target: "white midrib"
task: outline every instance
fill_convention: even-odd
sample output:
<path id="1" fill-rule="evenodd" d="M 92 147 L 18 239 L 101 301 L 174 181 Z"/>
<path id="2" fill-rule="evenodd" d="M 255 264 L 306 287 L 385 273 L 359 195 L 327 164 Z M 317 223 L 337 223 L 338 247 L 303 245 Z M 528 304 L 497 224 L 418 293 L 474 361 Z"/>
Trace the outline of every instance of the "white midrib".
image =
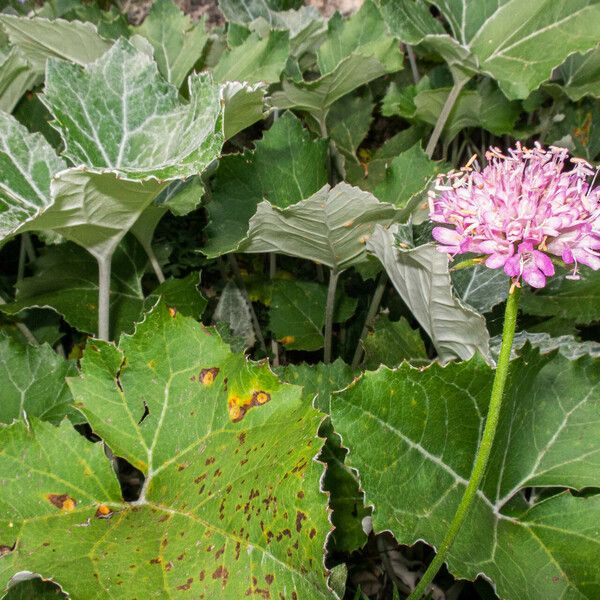
<path id="1" fill-rule="evenodd" d="M 458 483 L 466 487 L 468 484 L 468 480 L 459 475 L 454 469 L 447 464 L 438 456 L 431 453 L 420 444 L 410 439 L 400 431 L 378 417 L 374 414 L 361 407 L 356 407 L 367 416 L 371 418 L 380 425 L 390 430 L 412 449 L 417 451 L 428 460 L 450 475 Z M 504 517 L 502 515 L 498 515 L 493 504 L 481 490 L 477 490 L 477 496 L 498 516 Z"/>

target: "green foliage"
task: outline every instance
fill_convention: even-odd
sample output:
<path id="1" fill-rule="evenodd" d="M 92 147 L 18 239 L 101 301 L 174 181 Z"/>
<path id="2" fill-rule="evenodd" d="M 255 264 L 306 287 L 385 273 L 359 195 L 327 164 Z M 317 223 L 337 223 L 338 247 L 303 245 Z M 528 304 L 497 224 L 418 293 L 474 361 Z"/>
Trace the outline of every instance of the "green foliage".
<path id="1" fill-rule="evenodd" d="M 586 357 L 574 362 L 552 355 L 542 356 L 528 348 L 513 365 L 498 434 L 485 480 L 469 515 L 449 553 L 449 570 L 461 578 L 473 579 L 481 572 L 495 583 L 499 596 L 510 599 L 551 597 L 558 594 L 593 598 L 600 581 L 594 567 L 600 550 L 593 533 L 600 508 L 599 497 L 583 498 L 564 492 L 528 503 L 520 491 L 529 486 L 560 486 L 577 489 L 598 485 L 598 437 L 594 432 L 598 422 L 591 416 L 597 412 L 600 364 Z M 359 381 L 332 399 L 332 423 L 350 450 L 349 465 L 359 470 L 367 502 L 377 506 L 372 518 L 375 530 L 391 529 L 401 543 L 411 544 L 420 539 L 439 545 L 466 484 L 486 411 L 493 373 L 477 356 L 470 361 L 446 366 L 433 365 L 422 372 L 405 364 L 395 371 L 384 368 L 365 374 Z M 395 458 L 390 461 L 389 446 L 395 447 Z M 513 568 L 515 563 L 529 566 L 524 570 Z M 586 539 L 585 550 L 575 540 Z"/>
<path id="2" fill-rule="evenodd" d="M 429 556 L 411 545 L 421 539 L 438 549 L 469 477 L 486 415 L 509 283 L 505 273 L 459 255 L 451 260 L 432 245 L 427 198 L 438 173 L 485 163 L 486 147 L 536 143 L 563 146 L 592 163 L 600 158 L 600 56 L 598 30 L 600 0 L 366 0 L 354 14 L 325 16 L 299 0 L 219 0 L 225 23 L 209 29 L 214 14 L 198 19 L 172 0 L 159 0 L 125 15 L 115 3 L 53 0 L 43 3 L 10 1 L 0 13 L 0 593 L 8 598 L 91 597 L 307 598 L 360 597 L 396 598 L 413 588 Z M 570 279 L 562 269 L 540 290 L 523 289 L 505 400 L 489 469 L 433 595 L 495 599 L 597 598 L 599 549 L 599 300 L 597 274 L 580 264 L 581 280 Z M 491 586 L 458 582 L 483 576 Z"/>
<path id="3" fill-rule="evenodd" d="M 280 341 L 286 349 L 295 350 L 318 350 L 324 346 L 323 330 L 327 291 L 326 285 L 310 282 L 302 282 L 276 281 L 273 289 L 270 310 L 270 327 L 276 339 Z M 338 323 L 348 320 L 352 315 L 356 307 L 356 300 L 345 296 L 341 291 L 337 295 L 334 310 L 334 322 Z"/>
<path id="4" fill-rule="evenodd" d="M 20 423 L 1 431 L 3 452 L 0 456 L 0 473 L 13 472 L 16 462 L 28 464 L 4 487 L 0 535 L 18 545 L 3 559 L 2 582 L 18 569 L 52 574 L 70 594 L 80 595 L 92 588 L 112 589 L 115 579 L 123 581 L 121 597 L 127 597 L 132 587 L 174 594 L 178 586 L 241 597 L 247 589 L 289 590 L 313 598 L 327 597 L 321 562 L 323 545 L 329 530 L 325 497 L 318 488 L 322 466 L 313 460 L 322 443 L 315 435 L 323 416 L 302 400 L 299 387 L 281 384 L 268 368 L 247 362 L 243 355 L 235 355 L 215 334 L 200 328 L 194 320 L 169 313 L 162 305 L 149 314 L 133 336 L 122 338 L 119 348 L 99 341 L 89 346 L 84 358 L 81 377 L 69 380 L 77 407 L 113 451 L 141 469 L 146 476 L 141 497 L 135 506 L 124 504 L 114 475 L 100 445 L 87 442 L 65 422 L 58 428 L 36 422 L 29 431 Z M 114 553 L 129 552 L 126 570 Z M 27 497 L 35 498 L 26 511 L 17 508 Z M 272 467 L 288 476 L 273 480 Z M 277 438 L 275 431 L 286 428 L 286 436 Z M 103 560 L 107 553 L 114 555 L 110 561 Z M 189 541 L 202 539 L 201 547 Z M 35 554 L 23 549 L 36 546 Z"/>
<path id="5" fill-rule="evenodd" d="M 58 424 L 66 414 L 75 418 L 80 416 L 71 408 L 72 400 L 65 378 L 76 373 L 75 365 L 70 361 L 66 361 L 59 356 L 46 344 L 36 347 L 23 345 L 5 336 L 0 336 L 0 383 L 2 390 L 2 399 L 0 403 L 0 423 L 9 424 L 16 420 L 40 419 Z"/>

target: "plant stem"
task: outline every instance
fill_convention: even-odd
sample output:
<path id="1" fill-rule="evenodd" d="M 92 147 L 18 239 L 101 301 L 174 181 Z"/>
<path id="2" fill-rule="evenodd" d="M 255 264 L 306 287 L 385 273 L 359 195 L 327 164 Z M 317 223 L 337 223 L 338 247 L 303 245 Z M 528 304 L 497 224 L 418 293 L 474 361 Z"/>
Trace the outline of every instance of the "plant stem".
<path id="1" fill-rule="evenodd" d="M 98 339 L 109 341 L 110 309 L 110 297 L 111 271 L 112 253 L 109 256 L 97 257 L 99 274 L 98 279 L 99 286 L 98 307 Z"/>
<path id="2" fill-rule="evenodd" d="M 235 281 L 239 289 L 243 295 L 248 305 L 250 312 L 252 323 L 261 349 L 266 356 L 268 354 L 265 342 L 255 310 L 246 290 L 237 261 L 234 255 L 231 253 L 226 256 L 233 272 Z"/>
<path id="3" fill-rule="evenodd" d="M 275 278 L 277 268 L 276 257 L 276 253 L 272 252 L 268 254 L 269 258 L 269 277 L 271 281 Z M 272 336 L 271 343 L 271 349 L 273 356 L 273 366 L 279 366 L 279 347 L 276 339 Z"/>
<path id="4" fill-rule="evenodd" d="M 337 285 L 340 273 L 335 269 L 331 269 L 330 273 L 325 312 L 324 352 L 324 363 L 328 365 L 331 361 L 332 349 L 332 331 L 335 303 L 335 298 Z"/>
<path id="5" fill-rule="evenodd" d="M 149 259 L 150 263 L 160 285 L 165 282 L 165 277 L 157 258 L 152 247 L 151 242 L 143 245 L 145 251 Z"/>
<path id="6" fill-rule="evenodd" d="M 439 115 L 433 131 L 429 140 L 425 151 L 428 157 L 432 158 L 435 149 L 447 120 L 462 89 L 468 80 L 467 78 L 463 77 L 458 78 L 455 75 L 455 82 L 449 94 Z"/>
<path id="7" fill-rule="evenodd" d="M 19 257 L 18 261 L 17 278 L 17 285 L 23 280 L 25 272 L 26 260 L 26 253 L 24 235 L 26 234 L 22 234 L 20 241 Z"/>
<path id="8" fill-rule="evenodd" d="M 468 513 L 484 475 L 498 424 L 504 390 L 509 370 L 511 352 L 516 326 L 520 289 L 513 286 L 509 292 L 505 312 L 502 340 L 502 344 L 495 373 L 487 416 L 483 433 L 477 452 L 469 481 L 445 537 L 439 547 L 436 555 L 418 584 L 407 600 L 419 600 L 422 596 L 444 562 L 448 551 L 460 529 Z"/>
<path id="9" fill-rule="evenodd" d="M 420 75 L 417 66 L 415 55 L 412 46 L 406 44 L 406 50 L 410 65 L 414 83 L 417 84 L 420 80 Z"/>
<path id="10" fill-rule="evenodd" d="M 379 308 L 386 286 L 388 279 L 387 273 L 383 270 L 379 276 L 376 288 L 372 298 L 364 324 L 355 351 L 351 365 L 353 370 L 357 368 L 363 355 L 363 349 L 362 342 L 371 327 Z"/>

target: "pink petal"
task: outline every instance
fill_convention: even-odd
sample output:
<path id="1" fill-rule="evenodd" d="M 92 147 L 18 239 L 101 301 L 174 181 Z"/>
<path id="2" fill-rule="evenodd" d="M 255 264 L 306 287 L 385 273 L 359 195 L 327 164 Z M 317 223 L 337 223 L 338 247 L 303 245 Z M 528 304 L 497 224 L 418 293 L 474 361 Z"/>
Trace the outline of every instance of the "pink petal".
<path id="1" fill-rule="evenodd" d="M 435 227 L 432 231 L 433 238 L 442 244 L 450 246 L 459 246 L 463 238 L 455 230 L 443 227 Z"/>
<path id="2" fill-rule="evenodd" d="M 505 255 L 498 253 L 491 254 L 486 260 L 484 264 L 488 267 L 493 269 L 503 267 L 508 259 L 508 255 Z"/>
<path id="3" fill-rule="evenodd" d="M 533 251 L 533 256 L 534 262 L 536 267 L 540 269 L 543 274 L 547 276 L 552 276 L 555 272 L 554 266 L 551 260 L 547 255 L 542 252 L 538 251 Z"/>
<path id="4" fill-rule="evenodd" d="M 524 268 L 522 276 L 524 281 L 534 288 L 541 288 L 545 287 L 546 283 L 546 279 L 544 275 L 538 268 L 533 265 L 528 265 L 530 266 Z"/>
<path id="5" fill-rule="evenodd" d="M 520 254 L 515 254 L 505 262 L 504 266 L 504 270 L 506 274 L 512 277 L 518 277 L 521 273 L 521 258 Z"/>

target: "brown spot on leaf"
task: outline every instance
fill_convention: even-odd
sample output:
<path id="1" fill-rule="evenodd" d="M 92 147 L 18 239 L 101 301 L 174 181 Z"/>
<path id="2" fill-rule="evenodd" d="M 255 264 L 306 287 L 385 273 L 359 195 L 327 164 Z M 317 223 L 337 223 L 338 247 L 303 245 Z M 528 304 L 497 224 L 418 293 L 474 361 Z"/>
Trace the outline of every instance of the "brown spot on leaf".
<path id="1" fill-rule="evenodd" d="M 210 368 L 204 369 L 200 372 L 199 376 L 199 380 L 202 384 L 207 385 L 211 385 L 216 378 L 220 370 L 218 367 L 212 367 Z"/>
<path id="2" fill-rule="evenodd" d="M 213 572 L 212 577 L 214 579 L 221 579 L 223 587 L 226 585 L 229 574 L 228 570 L 223 566 L 220 566 Z"/>
<path id="3" fill-rule="evenodd" d="M 245 443 L 246 439 L 246 432 L 241 432 L 238 436 L 238 440 L 240 445 L 242 445 Z"/>
<path id="4" fill-rule="evenodd" d="M 316 533 L 316 529 L 314 528 L 312 528 L 309 533 L 309 538 L 312 539 L 315 537 Z"/>
<path id="5" fill-rule="evenodd" d="M 301 511 L 297 511 L 296 516 L 296 532 L 300 532 L 302 528 L 302 521 L 307 519 L 306 518 L 306 514 Z"/>
<path id="6" fill-rule="evenodd" d="M 177 313 L 177 309 L 174 307 L 169 307 L 168 310 L 169 315 L 173 318 L 175 317 Z"/>
<path id="7" fill-rule="evenodd" d="M 212 456 L 206 459 L 205 464 L 207 466 L 214 463 L 216 459 L 214 458 L 216 457 Z"/>
<path id="8" fill-rule="evenodd" d="M 265 576 L 265 580 L 268 585 L 270 585 L 272 584 L 274 580 L 274 576 L 272 574 L 268 574 L 266 575 Z"/>
<path id="9" fill-rule="evenodd" d="M 199 581 L 203 581 L 205 577 L 205 571 L 203 570 L 199 573 L 198 577 Z"/>
<path id="10" fill-rule="evenodd" d="M 75 499 L 71 497 L 66 494 L 47 494 L 47 498 L 49 502 L 58 508 L 67 511 L 71 511 L 75 509 L 77 503 Z"/>
<path id="11" fill-rule="evenodd" d="M 303 499 L 305 495 L 303 491 L 302 490 L 297 493 L 297 498 L 299 499 Z"/>
<path id="12" fill-rule="evenodd" d="M 157 557 L 152 559 L 148 562 L 151 564 L 160 564 L 162 561 L 161 557 Z"/>
<path id="13" fill-rule="evenodd" d="M 0 545 L 0 558 L 1 558 L 9 554 L 14 550 L 16 546 L 16 541 L 12 546 L 2 545 Z"/>
<path id="14" fill-rule="evenodd" d="M 176 587 L 176 589 L 182 591 L 186 591 L 190 589 L 193 582 L 193 578 L 189 577 L 191 578 L 188 578 L 185 584 L 180 585 Z"/>

